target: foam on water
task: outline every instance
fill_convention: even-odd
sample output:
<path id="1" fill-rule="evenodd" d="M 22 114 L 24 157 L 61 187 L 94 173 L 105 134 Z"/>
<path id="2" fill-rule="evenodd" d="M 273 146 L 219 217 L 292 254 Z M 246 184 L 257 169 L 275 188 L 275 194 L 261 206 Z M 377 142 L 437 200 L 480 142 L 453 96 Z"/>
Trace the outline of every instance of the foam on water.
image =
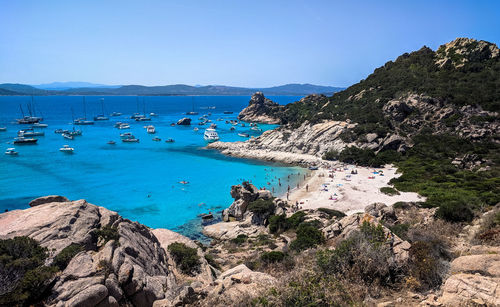
<path id="1" fill-rule="evenodd" d="M 197 237 L 201 221 L 197 216 L 208 211 L 219 212 L 231 203 L 230 186 L 249 179 L 258 187 L 275 188 L 275 194 L 284 193 L 288 185 L 295 186 L 297 180 L 302 179 L 303 169 L 229 157 L 212 150 L 204 149 L 203 131 L 208 126 L 198 126 L 198 117 L 211 111 L 210 119 L 218 126 L 217 130 L 223 142 L 243 140 L 236 133 L 243 132 L 256 136 L 262 132 L 251 131 L 249 125 L 245 127 L 238 126 L 235 131 L 229 131 L 231 125 L 225 123 L 225 119 L 234 119 L 239 111 L 247 104 L 250 97 L 239 96 L 163 97 L 145 97 L 144 105 L 140 96 L 138 108 L 137 97 L 104 97 L 107 112 L 124 112 L 122 117 L 111 117 L 109 121 L 96 122 L 94 126 L 76 126 L 84 132 L 72 142 L 53 132 L 56 128 L 71 129 L 72 109 L 76 117 L 83 115 L 82 97 L 47 96 L 34 98 L 37 112 L 42 114 L 49 127 L 45 129 L 45 136 L 40 137 L 37 145 L 15 146 L 20 156 L 0 155 L 0 210 L 24 209 L 31 198 L 52 194 L 64 195 L 71 199 L 85 199 L 90 202 L 118 212 L 125 217 L 151 227 L 176 229 L 192 237 Z M 5 96 L 0 98 L 0 126 L 7 126 L 8 130 L 0 133 L 1 150 L 5 151 L 17 133 L 23 126 L 12 123 L 13 118 L 20 118 L 19 104 L 30 102 L 30 97 L 15 97 Z M 142 110 L 145 104 L 146 112 L 154 112 L 160 115 L 149 122 L 136 122 L 127 118 L 134 112 Z M 169 126 L 184 116 L 183 113 L 192 109 L 193 104 L 200 115 L 190 116 L 193 120 L 193 126 Z M 87 117 L 100 113 L 100 97 L 86 97 Z M 119 133 L 130 132 L 140 139 L 140 143 L 121 143 Z M 112 127 L 116 121 L 129 122 L 131 130 L 119 130 Z M 75 147 L 74 155 L 64 154 L 58 150 L 65 144 Z M 270 97 L 281 103 L 293 102 L 301 97 Z M 155 135 L 148 134 L 143 127 L 150 124 L 154 125 L 157 131 Z M 275 128 L 271 125 L 259 125 L 263 130 Z M 175 138 L 175 143 L 164 143 L 167 138 Z M 161 142 L 151 141 L 154 136 L 162 138 Z M 117 145 L 107 145 L 108 140 L 115 140 Z M 278 186 L 278 178 L 281 178 L 282 186 Z M 194 126 L 201 129 L 197 132 L 193 131 Z M 235 114 L 222 114 L 232 110 Z M 216 109 L 206 109 L 214 105 Z M 180 181 L 189 181 L 181 185 Z"/>

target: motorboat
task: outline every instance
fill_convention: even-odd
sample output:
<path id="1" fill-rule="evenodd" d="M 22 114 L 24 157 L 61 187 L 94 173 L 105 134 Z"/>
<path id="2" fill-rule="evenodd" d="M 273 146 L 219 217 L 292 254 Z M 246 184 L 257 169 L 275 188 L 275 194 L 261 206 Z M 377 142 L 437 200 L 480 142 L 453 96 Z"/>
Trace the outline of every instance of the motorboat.
<path id="1" fill-rule="evenodd" d="M 110 145 L 114 145 L 117 143 L 115 141 L 111 140 L 106 143 Z"/>
<path id="2" fill-rule="evenodd" d="M 135 121 L 151 121 L 151 118 L 149 117 L 144 116 L 146 115 L 142 115 L 140 116 L 135 118 Z"/>
<path id="3" fill-rule="evenodd" d="M 234 131 L 235 129 L 235 127 L 233 125 L 231 128 L 230 126 L 230 131 Z"/>
<path id="4" fill-rule="evenodd" d="M 14 150 L 16 149 L 14 148 L 7 148 L 5 152 L 6 155 L 10 155 L 15 156 L 13 155 L 18 155 L 18 152 Z"/>
<path id="5" fill-rule="evenodd" d="M 74 148 L 73 148 L 68 145 L 62 145 L 64 146 L 59 149 L 61 152 L 68 153 L 72 154 L 74 152 Z"/>
<path id="6" fill-rule="evenodd" d="M 171 127 L 175 127 L 176 125 L 176 123 L 171 123 L 170 125 Z"/>
<path id="7" fill-rule="evenodd" d="M 130 125 L 127 123 L 121 123 L 118 127 L 118 129 L 130 129 Z"/>
<path id="8" fill-rule="evenodd" d="M 84 118 L 78 118 L 80 119 L 75 119 L 73 122 L 74 125 L 94 125 L 94 121 L 87 120 Z"/>
<path id="9" fill-rule="evenodd" d="M 249 137 L 249 134 L 245 133 L 238 133 L 238 136 L 243 137 Z"/>
<path id="10" fill-rule="evenodd" d="M 209 128 L 205 130 L 204 135 L 204 139 L 209 142 L 214 142 L 219 140 L 220 139 L 218 134 L 215 129 L 211 128 Z"/>
<path id="11" fill-rule="evenodd" d="M 122 142 L 139 142 L 139 139 L 138 139 L 134 137 L 130 137 L 132 138 L 128 138 L 122 139 Z"/>
<path id="12" fill-rule="evenodd" d="M 37 122 L 39 123 L 35 123 L 31 126 L 34 128 L 47 128 L 48 126 L 48 124 L 41 123 Z"/>
<path id="13" fill-rule="evenodd" d="M 196 132 L 197 131 L 199 131 L 199 129 L 200 128 L 196 127 L 192 130 Z"/>
<path id="14" fill-rule="evenodd" d="M 109 115 L 113 117 L 120 116 L 123 114 L 119 112 L 113 112 Z"/>
<path id="15" fill-rule="evenodd" d="M 147 133 L 150 134 L 155 134 L 156 132 L 155 127 L 152 125 L 150 125 L 146 127 Z"/>
<path id="16" fill-rule="evenodd" d="M 153 112 L 152 111 L 149 115 L 149 116 L 154 117 L 158 116 L 159 115 Z"/>
<path id="17" fill-rule="evenodd" d="M 0 132 L 7 131 L 7 128 L 5 127 L 0 127 Z"/>
<path id="18" fill-rule="evenodd" d="M 134 113 L 130 118 L 135 120 L 135 119 L 143 116 L 145 116 L 139 113 Z"/>
<path id="19" fill-rule="evenodd" d="M 35 131 L 31 128 L 27 128 L 29 129 L 25 129 L 18 131 L 18 136 L 23 137 L 44 136 L 44 132 L 39 131 Z"/>
<path id="20" fill-rule="evenodd" d="M 175 142 L 175 140 L 171 138 L 168 139 L 164 141 L 167 143 L 171 143 Z"/>
<path id="21" fill-rule="evenodd" d="M 162 138 L 157 137 L 154 137 L 152 140 L 157 142 L 162 140 L 160 139 Z"/>
<path id="22" fill-rule="evenodd" d="M 18 137 L 16 137 L 13 143 L 16 144 L 36 144 L 38 140 L 34 138 Z"/>
<path id="23" fill-rule="evenodd" d="M 69 134 L 73 136 L 80 136 L 82 135 L 82 131 L 78 129 L 79 130 L 73 130 L 68 132 L 67 134 Z"/>
<path id="24" fill-rule="evenodd" d="M 74 140 L 74 136 L 68 133 L 63 133 L 62 135 L 65 139 Z"/>
<path id="25" fill-rule="evenodd" d="M 214 129 L 218 128 L 217 127 L 217 125 L 213 123 L 212 123 L 209 128 Z"/>
<path id="26" fill-rule="evenodd" d="M 256 131 L 262 131 L 262 129 L 257 126 L 255 126 L 251 128 L 251 130 Z"/>
<path id="27" fill-rule="evenodd" d="M 126 138 L 130 138 L 133 137 L 131 138 L 135 137 L 129 132 L 125 133 L 120 134 L 120 138 L 124 139 Z"/>
<path id="28" fill-rule="evenodd" d="M 119 128 L 119 126 L 123 124 L 122 122 L 116 122 L 114 125 L 115 128 Z"/>

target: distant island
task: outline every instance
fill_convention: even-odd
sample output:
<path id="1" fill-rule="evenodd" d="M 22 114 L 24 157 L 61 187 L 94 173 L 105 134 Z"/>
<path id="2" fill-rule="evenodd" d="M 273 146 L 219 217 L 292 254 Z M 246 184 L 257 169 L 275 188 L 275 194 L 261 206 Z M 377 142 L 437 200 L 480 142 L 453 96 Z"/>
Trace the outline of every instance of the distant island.
<path id="1" fill-rule="evenodd" d="M 18 84 L 8 83 L 0 84 L 0 95 L 115 95 L 119 96 L 124 95 L 152 95 L 159 96 L 182 95 L 207 95 L 250 96 L 257 91 L 262 91 L 269 95 L 293 95 L 300 96 L 312 94 L 318 94 L 331 95 L 344 89 L 340 87 L 323 86 L 308 84 L 288 84 L 279 86 L 264 88 L 253 88 L 235 87 L 219 85 L 195 86 L 191 86 L 182 84 L 159 86 L 125 85 L 120 85 L 116 86 L 95 84 L 83 82 L 55 82 L 50 84 L 34 85 Z"/>

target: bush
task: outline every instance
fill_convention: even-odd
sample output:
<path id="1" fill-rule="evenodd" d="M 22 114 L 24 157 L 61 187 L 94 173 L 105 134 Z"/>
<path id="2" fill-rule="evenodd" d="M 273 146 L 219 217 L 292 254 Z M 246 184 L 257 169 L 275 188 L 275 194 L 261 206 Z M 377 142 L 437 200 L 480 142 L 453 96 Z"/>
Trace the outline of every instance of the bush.
<path id="1" fill-rule="evenodd" d="M 441 273 L 441 267 L 439 257 L 435 252 L 431 242 L 417 241 L 412 243 L 409 254 L 410 254 L 410 276 L 417 282 L 412 284 L 412 288 L 419 290 L 425 290 L 439 286 L 442 282 Z"/>
<path id="2" fill-rule="evenodd" d="M 111 240 L 115 240 L 117 242 L 119 241 L 120 235 L 119 235 L 117 227 L 113 227 L 108 225 L 96 230 L 95 233 L 97 237 L 101 239 L 106 243 Z"/>
<path id="3" fill-rule="evenodd" d="M 395 189 L 391 187 L 383 187 L 379 189 L 381 190 L 380 191 L 385 194 L 388 195 L 392 196 L 396 195 L 400 195 L 400 193 Z"/>
<path id="4" fill-rule="evenodd" d="M 307 223 L 301 223 L 297 229 L 297 237 L 292 243 L 291 241 L 290 247 L 292 250 L 299 251 L 314 247 L 325 242 L 325 239 L 322 232 L 312 225 Z"/>
<path id="5" fill-rule="evenodd" d="M 274 200 L 272 200 L 256 199 L 258 200 L 251 202 L 246 209 L 255 214 L 263 215 L 267 214 L 271 214 L 273 213 L 275 209 L 275 205 L 273 201 Z"/>
<path id="6" fill-rule="evenodd" d="M 393 233 L 399 237 L 404 240 L 407 240 L 407 233 L 409 229 L 410 225 L 408 224 L 396 224 L 394 225 L 389 227 L 389 228 Z"/>
<path id="7" fill-rule="evenodd" d="M 302 211 L 299 211 L 295 213 L 287 219 L 288 229 L 297 229 L 300 224 L 304 221 L 307 214 L 306 213 Z"/>
<path id="8" fill-rule="evenodd" d="M 266 264 L 281 262 L 285 258 L 285 254 L 283 252 L 277 251 L 271 251 L 269 252 L 263 253 L 260 258 Z"/>
<path id="9" fill-rule="evenodd" d="M 58 267 L 61 271 L 65 269 L 73 257 L 80 252 L 84 250 L 82 246 L 78 244 L 73 243 L 63 249 L 54 259 L 54 260 L 53 264 Z"/>
<path id="10" fill-rule="evenodd" d="M 283 213 L 282 215 L 274 215 L 269 218 L 269 232 L 272 234 L 279 234 L 288 229 L 288 225 L 286 217 Z"/>
<path id="11" fill-rule="evenodd" d="M 248 238 L 248 236 L 244 234 L 240 234 L 235 238 L 231 239 L 231 242 L 237 245 L 240 245 L 246 242 Z"/>
<path id="12" fill-rule="evenodd" d="M 180 269 L 184 274 L 193 276 L 200 271 L 201 263 L 196 248 L 191 248 L 187 246 L 183 243 L 176 242 L 169 245 L 167 249 L 172 256 L 175 262 Z"/>
<path id="13" fill-rule="evenodd" d="M 217 269 L 220 270 L 221 268 L 219 264 L 215 259 L 213 254 L 206 253 L 204 257 L 208 263 L 208 264 Z"/>
<path id="14" fill-rule="evenodd" d="M 318 208 L 318 211 L 325 213 L 331 218 L 333 217 L 342 218 L 346 216 L 346 214 L 340 211 L 334 209 L 326 208 Z"/>
<path id="15" fill-rule="evenodd" d="M 36 303 L 44 296 L 54 276 L 57 271 L 57 267 L 52 267 L 42 266 L 47 256 L 47 249 L 40 246 L 38 242 L 28 237 L 16 237 L 12 239 L 0 240 L 0 281 L 0 306 L 31 305 Z"/>
<path id="16" fill-rule="evenodd" d="M 474 213 L 470 207 L 465 203 L 461 201 L 449 201 L 441 204 L 436 212 L 436 216 L 450 222 L 470 222 L 474 217 Z"/>
<path id="17" fill-rule="evenodd" d="M 329 150 L 331 151 L 327 151 L 323 157 L 324 161 L 325 160 L 333 161 L 338 160 L 339 154 L 339 152 L 335 150 Z"/>

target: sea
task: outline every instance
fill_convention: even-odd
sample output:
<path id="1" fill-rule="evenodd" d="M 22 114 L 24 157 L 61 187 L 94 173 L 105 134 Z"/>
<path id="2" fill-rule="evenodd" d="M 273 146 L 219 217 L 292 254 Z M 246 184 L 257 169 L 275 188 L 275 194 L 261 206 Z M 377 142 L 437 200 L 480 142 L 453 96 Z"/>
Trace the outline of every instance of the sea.
<path id="1" fill-rule="evenodd" d="M 208 150 L 202 134 L 209 124 L 202 126 L 198 125 L 201 115 L 212 113 L 207 118 L 217 125 L 217 130 L 221 141 L 232 142 L 246 140 L 237 133 L 245 133 L 256 136 L 277 126 L 260 124 L 261 131 L 253 131 L 247 122 L 244 128 L 240 125 L 232 132 L 226 120 L 236 119 L 238 113 L 248 105 L 249 96 L 18 96 L 0 96 L 0 127 L 6 127 L 7 131 L 0 131 L 0 212 L 28 208 L 29 200 L 46 195 L 63 195 L 72 200 L 85 199 L 89 202 L 117 212 L 125 218 L 142 223 L 152 228 L 167 228 L 181 233 L 193 239 L 207 240 L 200 232 L 204 222 L 200 215 L 211 212 L 215 217 L 212 223 L 220 220 L 220 212 L 231 204 L 230 187 L 248 180 L 259 188 L 263 187 L 274 191 L 274 195 L 280 196 L 284 194 L 289 185 L 294 188 L 308 170 L 302 168 L 225 156 L 214 150 Z M 43 118 L 48 127 L 35 129 L 44 132 L 45 136 L 38 136 L 37 145 L 12 145 L 19 130 L 31 126 L 16 124 L 15 119 L 30 111 Z M 73 118 L 88 117 L 103 113 L 120 112 L 124 115 L 110 117 L 109 121 L 96 121 L 94 125 L 74 127 L 81 130 L 83 134 L 70 141 L 53 131 L 57 129 L 73 129 Z M 136 112 L 145 114 L 156 113 L 151 122 L 136 122 L 129 117 Z M 275 96 L 269 98 L 281 104 L 291 103 L 303 97 L 296 96 Z M 130 132 L 139 139 L 140 143 L 122 143 L 120 133 Z M 170 126 L 183 117 L 191 117 L 192 126 Z M 130 130 L 120 130 L 114 127 L 115 122 L 125 122 L 130 124 Z M 19 155 L 11 156 L 2 154 L 8 147 L 15 147 Z M 73 155 L 59 151 L 63 145 L 69 145 L 75 149 Z M 156 134 L 147 134 L 146 125 L 155 125 Z M 185 115 L 190 111 L 196 111 L 199 115 Z M 152 141 L 153 137 L 160 137 L 162 141 Z M 115 141 L 114 146 L 107 143 L 111 140 Z M 163 142 L 170 138 L 176 142 Z"/>

